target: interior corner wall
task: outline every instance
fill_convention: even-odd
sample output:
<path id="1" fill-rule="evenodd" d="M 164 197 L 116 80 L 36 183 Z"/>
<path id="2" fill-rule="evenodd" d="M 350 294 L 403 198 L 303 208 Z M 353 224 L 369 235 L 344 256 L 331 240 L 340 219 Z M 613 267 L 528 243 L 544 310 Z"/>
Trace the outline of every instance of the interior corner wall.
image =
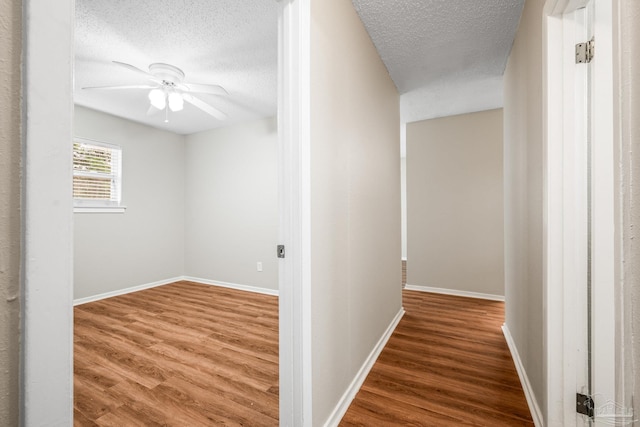
<path id="1" fill-rule="evenodd" d="M 277 123 L 275 117 L 189 135 L 185 138 L 186 146 L 185 239 L 185 274 L 190 277 L 274 290 L 278 290 L 278 264 L 275 254 L 277 241 L 278 215 Z M 257 271 L 257 262 L 262 262 L 262 272 Z"/>
<path id="2" fill-rule="evenodd" d="M 312 386 L 313 406 L 312 425 L 323 426 L 401 308 L 401 272 L 400 121 L 398 93 L 369 36 L 350 1 L 338 0 L 312 0 L 311 5 L 311 118 L 311 166 L 311 267 Z"/>
<path id="3" fill-rule="evenodd" d="M 184 270 L 184 137 L 76 105 L 74 116 L 74 136 L 115 144 L 122 147 L 122 202 L 127 208 L 125 213 L 74 213 L 74 299 L 85 298 L 181 276 Z"/>
<path id="4" fill-rule="evenodd" d="M 543 8 L 544 0 L 527 0 L 525 4 L 517 34 L 509 57 L 504 75 L 504 121 L 505 271 L 505 323 L 511 334 L 534 393 L 543 414 L 547 413 L 545 396 L 546 384 L 543 367 L 545 348 L 543 337 L 543 203 L 543 158 L 542 51 L 543 38 L 542 31 Z"/>
<path id="5" fill-rule="evenodd" d="M 22 5 L 20 1 L 0 0 L 0 71 L 0 150 L 0 426 L 17 426 L 19 422 L 20 390 L 19 386 L 20 364 L 19 359 L 20 337 L 20 298 L 21 210 L 21 101 Z"/>
<path id="6" fill-rule="evenodd" d="M 503 135 L 502 108 L 485 111 L 407 123 L 407 285 L 439 288 L 500 296 L 504 296 L 503 185 Z"/>

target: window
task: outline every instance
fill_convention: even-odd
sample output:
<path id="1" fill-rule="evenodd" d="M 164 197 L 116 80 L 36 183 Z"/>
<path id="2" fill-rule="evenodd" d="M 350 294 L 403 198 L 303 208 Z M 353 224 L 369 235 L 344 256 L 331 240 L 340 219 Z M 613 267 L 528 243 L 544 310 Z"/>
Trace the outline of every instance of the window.
<path id="1" fill-rule="evenodd" d="M 75 138 L 73 148 L 73 187 L 74 207 L 76 212 L 124 212 L 124 207 L 120 205 L 121 199 L 121 166 L 122 150 L 119 146 L 83 139 Z"/>

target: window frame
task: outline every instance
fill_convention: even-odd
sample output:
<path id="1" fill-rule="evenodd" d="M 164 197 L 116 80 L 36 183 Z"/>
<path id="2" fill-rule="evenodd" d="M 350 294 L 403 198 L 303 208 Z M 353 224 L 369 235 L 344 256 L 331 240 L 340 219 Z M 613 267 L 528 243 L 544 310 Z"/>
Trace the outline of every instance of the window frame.
<path id="1" fill-rule="evenodd" d="M 117 192 L 116 200 L 96 199 L 77 199 L 73 196 L 73 201 L 74 213 L 124 213 L 127 207 L 122 204 L 122 166 L 123 148 L 119 145 L 90 139 L 81 137 L 73 137 L 72 145 L 77 143 L 119 151 L 119 160 L 117 166 L 117 172 L 109 174 L 116 183 L 113 191 Z M 72 178 L 81 174 L 76 174 L 76 170 L 73 168 L 74 163 L 72 160 Z M 73 147 L 71 152 L 76 153 Z"/>

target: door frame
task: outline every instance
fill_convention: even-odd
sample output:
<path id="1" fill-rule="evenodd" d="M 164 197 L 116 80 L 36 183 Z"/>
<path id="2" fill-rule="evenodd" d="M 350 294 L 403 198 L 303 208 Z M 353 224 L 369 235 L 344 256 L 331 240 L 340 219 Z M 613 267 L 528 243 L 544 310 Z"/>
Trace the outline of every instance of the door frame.
<path id="1" fill-rule="evenodd" d="M 280 419 L 280 426 L 291 426 L 310 427 L 312 422 L 311 297 L 311 276 L 310 173 L 310 4 L 303 0 L 279 0 L 278 107 L 279 155 L 279 241 L 285 245 L 285 258 L 279 260 L 279 309 Z"/>
<path id="2" fill-rule="evenodd" d="M 572 203 L 572 197 L 582 183 L 576 182 L 574 156 L 575 125 L 579 119 L 575 116 L 573 87 L 575 68 L 571 25 L 563 15 L 586 5 L 589 0 L 547 0 L 544 7 L 543 26 L 543 81 L 544 173 L 544 210 L 546 229 L 544 235 L 544 332 L 545 354 L 544 367 L 546 386 L 546 425 L 575 425 L 578 421 L 575 410 L 575 403 L 580 364 L 575 361 L 578 342 L 575 332 L 579 327 L 577 318 L 579 309 L 575 296 L 582 291 L 579 284 L 580 272 L 575 260 L 580 254 L 580 233 L 573 228 L 574 215 L 580 214 Z M 612 0 L 594 0 L 595 4 L 596 59 L 592 65 L 594 85 L 592 111 L 594 122 L 592 137 L 593 155 L 593 228 L 593 286 L 592 297 L 594 302 L 593 343 L 593 374 L 596 415 L 605 415 L 607 403 L 615 403 L 617 382 L 616 374 L 622 355 L 615 347 L 616 326 L 620 316 L 616 311 L 615 295 L 619 290 L 618 278 L 620 270 L 618 245 L 621 240 L 615 195 L 619 190 L 614 168 L 616 113 L 613 106 L 615 62 L 614 28 L 617 24 L 612 15 Z"/>
<path id="3" fill-rule="evenodd" d="M 20 425 L 72 425 L 73 415 L 73 237 L 72 180 L 71 176 L 73 103 L 72 96 L 74 1 L 25 0 L 23 4 L 23 61 L 22 84 L 23 104 L 22 127 L 22 199 L 21 336 Z"/>
<path id="4" fill-rule="evenodd" d="M 20 425 L 73 425 L 73 226 L 71 161 L 72 157 L 73 82 L 75 0 L 23 0 L 23 52 L 22 179 L 21 318 Z M 309 102 L 309 41 L 310 15 L 308 2 L 300 0 L 282 0 L 279 7 L 278 118 L 279 134 L 279 238 L 287 247 L 287 258 L 279 262 L 280 312 L 280 397 L 281 425 L 306 426 L 311 424 L 310 277 Z"/>

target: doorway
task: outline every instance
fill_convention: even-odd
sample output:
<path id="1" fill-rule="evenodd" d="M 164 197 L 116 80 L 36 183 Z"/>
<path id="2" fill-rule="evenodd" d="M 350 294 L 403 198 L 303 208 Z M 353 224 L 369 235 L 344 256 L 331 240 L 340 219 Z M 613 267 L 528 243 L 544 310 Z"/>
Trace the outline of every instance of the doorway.
<path id="1" fill-rule="evenodd" d="M 24 138 L 25 174 L 23 203 L 24 209 L 23 295 L 22 392 L 21 422 L 28 425 L 70 425 L 72 418 L 72 305 L 73 293 L 71 184 L 72 86 L 74 2 L 70 0 L 53 3 L 42 0 L 26 0 L 24 6 L 24 63 Z M 279 125 L 280 133 L 279 156 L 282 165 L 289 165 L 279 170 L 280 206 L 280 241 L 292 250 L 308 247 L 309 231 L 303 220 L 308 204 L 308 149 L 297 137 L 308 133 L 308 123 L 300 123 L 304 114 L 304 99 L 308 99 L 308 76 L 309 58 L 300 58 L 309 53 L 298 47 L 308 40 L 309 24 L 308 6 L 300 5 L 299 1 L 281 2 L 279 9 Z M 293 251 L 293 256 L 279 261 L 281 382 L 280 389 L 281 419 L 302 419 L 303 405 L 310 412 L 310 392 L 303 393 L 310 364 L 308 337 L 304 338 L 309 325 L 307 315 L 309 275 L 308 252 Z M 298 183 L 293 186 L 284 183 Z"/>

